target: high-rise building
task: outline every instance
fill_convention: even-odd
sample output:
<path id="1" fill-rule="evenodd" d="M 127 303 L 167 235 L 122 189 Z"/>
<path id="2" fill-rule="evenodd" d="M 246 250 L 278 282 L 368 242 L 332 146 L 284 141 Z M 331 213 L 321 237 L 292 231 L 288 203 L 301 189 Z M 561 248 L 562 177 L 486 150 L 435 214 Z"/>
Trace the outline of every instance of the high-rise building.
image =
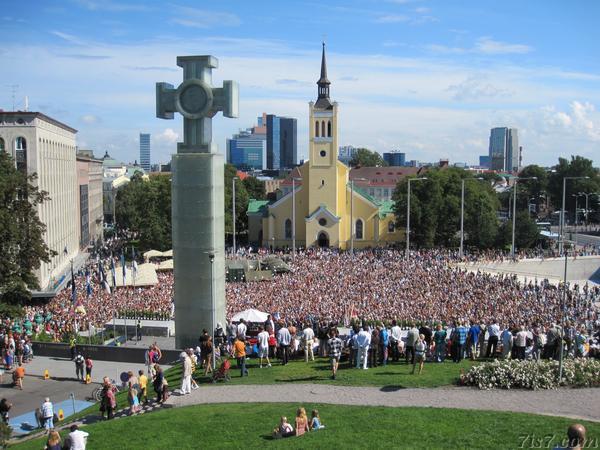
<path id="1" fill-rule="evenodd" d="M 264 113 L 263 116 L 258 118 L 258 126 L 240 132 L 226 141 L 226 152 L 227 162 L 236 166 L 236 168 L 243 170 L 263 170 L 267 168 L 267 143 L 266 128 L 263 123 L 265 119 Z"/>
<path id="2" fill-rule="evenodd" d="M 389 166 L 405 166 L 406 160 L 406 154 L 402 152 L 392 151 L 394 152 L 389 152 L 383 153 L 383 159 L 387 162 Z"/>
<path id="3" fill-rule="evenodd" d="M 491 163 L 491 159 L 489 155 L 480 155 L 479 158 L 479 166 L 485 168 L 490 168 Z"/>
<path id="4" fill-rule="evenodd" d="M 517 172 L 519 168 L 519 156 L 518 131 L 516 128 L 499 127 L 491 129 L 490 135 L 489 148 L 490 167 L 492 170 L 508 172 Z"/>
<path id="5" fill-rule="evenodd" d="M 356 148 L 351 145 L 347 145 L 349 146 L 340 146 L 338 152 L 338 159 L 342 162 L 348 165 L 355 155 L 356 154 L 357 148 Z"/>
<path id="6" fill-rule="evenodd" d="M 267 151 L 267 168 L 276 170 L 281 169 L 290 169 L 297 165 L 297 119 L 293 118 L 281 117 L 274 115 L 266 115 Z"/>
<path id="7" fill-rule="evenodd" d="M 57 253 L 47 262 L 42 261 L 36 272 L 40 288 L 45 291 L 55 291 L 66 278 L 70 276 L 70 261 L 76 258 L 79 253 L 80 238 L 79 195 L 76 156 L 76 130 L 39 112 L 0 112 L 0 150 L 6 151 L 14 158 L 17 168 L 28 174 L 37 173 L 36 184 L 40 191 L 48 192 L 50 199 L 37 206 L 38 218 L 47 227 L 43 237 L 48 247 Z"/>
<path id="8" fill-rule="evenodd" d="M 146 172 L 150 172 L 151 168 L 151 152 L 150 139 L 151 135 L 147 133 L 140 133 L 139 137 L 140 145 L 140 165 Z"/>

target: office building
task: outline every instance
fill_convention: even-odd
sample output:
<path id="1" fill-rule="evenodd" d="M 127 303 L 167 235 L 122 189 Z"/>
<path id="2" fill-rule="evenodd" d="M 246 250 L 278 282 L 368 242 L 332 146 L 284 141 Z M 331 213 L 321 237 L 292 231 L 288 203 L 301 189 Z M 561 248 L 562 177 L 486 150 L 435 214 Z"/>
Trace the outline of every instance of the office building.
<path id="1" fill-rule="evenodd" d="M 394 151 L 395 152 L 389 152 L 383 153 L 383 157 L 384 161 L 386 161 L 389 166 L 404 166 L 405 164 L 406 158 L 406 154 L 402 152 L 398 152 Z"/>
<path id="2" fill-rule="evenodd" d="M 226 149 L 227 162 L 234 165 L 241 170 L 261 170 L 266 169 L 267 159 L 267 142 L 266 127 L 262 126 L 262 118 L 259 118 L 259 126 L 240 132 L 226 141 Z"/>
<path id="3" fill-rule="evenodd" d="M 297 120 L 294 118 L 281 117 L 271 114 L 266 116 L 267 167 L 274 170 L 283 169 L 291 169 L 297 165 Z"/>
<path id="4" fill-rule="evenodd" d="M 0 112 L 0 149 L 9 152 L 16 162 L 17 168 L 29 174 L 37 173 L 36 183 L 39 190 L 48 192 L 50 200 L 38 205 L 38 215 L 40 220 L 46 227 L 44 240 L 48 247 L 57 253 L 47 262 L 42 261 L 36 275 L 42 291 L 55 291 L 70 274 L 70 261 L 78 256 L 80 241 L 80 219 L 78 209 L 79 199 L 76 158 L 76 130 L 50 117 L 38 112 Z"/>
<path id="5" fill-rule="evenodd" d="M 151 168 L 151 146 L 150 141 L 151 135 L 146 133 L 140 133 L 139 137 L 140 147 L 140 165 L 146 172 L 150 172 Z"/>
<path id="6" fill-rule="evenodd" d="M 491 159 L 489 155 L 480 155 L 479 158 L 479 166 L 485 168 L 490 168 L 491 163 Z"/>
<path id="7" fill-rule="evenodd" d="M 85 249 L 88 245 L 92 245 L 103 238 L 103 160 L 95 158 L 91 150 L 79 150 L 76 155 L 77 165 L 77 175 L 79 191 L 80 243 L 80 248 Z"/>
<path id="8" fill-rule="evenodd" d="M 517 172 L 519 168 L 519 156 L 520 156 L 518 140 L 518 130 L 514 128 L 501 127 L 491 129 L 490 136 L 489 147 L 490 169 L 503 172 Z"/>
<path id="9" fill-rule="evenodd" d="M 353 159 L 356 153 L 357 150 L 358 149 L 350 145 L 347 146 L 340 146 L 339 148 L 338 155 L 338 159 L 342 162 L 347 165 L 349 165 L 351 160 Z"/>

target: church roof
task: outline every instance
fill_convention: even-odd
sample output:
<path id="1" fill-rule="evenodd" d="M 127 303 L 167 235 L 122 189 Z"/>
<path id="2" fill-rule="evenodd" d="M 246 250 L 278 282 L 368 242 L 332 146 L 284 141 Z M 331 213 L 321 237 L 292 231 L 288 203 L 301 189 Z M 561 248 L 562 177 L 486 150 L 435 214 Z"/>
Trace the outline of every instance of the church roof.
<path id="1" fill-rule="evenodd" d="M 263 200 L 249 199 L 248 205 L 246 213 L 249 214 L 257 214 L 262 213 L 263 215 L 266 213 L 268 204 L 270 203 L 269 200 Z"/>
<path id="2" fill-rule="evenodd" d="M 329 110 L 333 109 L 333 105 L 329 98 L 329 85 L 331 84 L 327 77 L 327 71 L 325 51 L 325 43 L 323 42 L 321 69 L 320 77 L 317 82 L 318 88 L 318 97 L 315 103 L 314 108 L 324 110 Z"/>
<path id="3" fill-rule="evenodd" d="M 320 84 L 330 84 L 330 82 L 327 77 L 326 57 L 325 54 L 325 43 L 323 42 L 321 69 L 320 78 L 317 83 Z"/>

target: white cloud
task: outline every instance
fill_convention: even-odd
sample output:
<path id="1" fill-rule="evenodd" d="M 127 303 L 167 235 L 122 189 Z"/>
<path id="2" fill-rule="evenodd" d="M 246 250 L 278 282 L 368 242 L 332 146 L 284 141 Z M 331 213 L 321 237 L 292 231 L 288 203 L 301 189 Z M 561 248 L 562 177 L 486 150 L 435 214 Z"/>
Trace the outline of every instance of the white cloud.
<path id="1" fill-rule="evenodd" d="M 179 134 L 171 128 L 166 128 L 162 133 L 152 136 L 155 141 L 160 144 L 174 144 L 178 142 L 179 138 Z"/>
<path id="2" fill-rule="evenodd" d="M 85 123 L 86 124 L 94 124 L 99 122 L 100 120 L 97 116 L 90 114 L 86 114 L 81 117 L 81 121 Z"/>
<path id="3" fill-rule="evenodd" d="M 527 45 L 521 44 L 512 44 L 506 43 L 499 41 L 494 40 L 488 37 L 482 37 L 476 42 L 475 48 L 478 52 L 486 54 L 508 54 L 512 53 L 523 54 L 533 51 L 533 48 Z"/>
<path id="4" fill-rule="evenodd" d="M 487 76 L 472 76 L 458 84 L 450 85 L 447 89 L 447 91 L 452 92 L 454 100 L 463 101 L 478 100 L 488 98 L 492 98 L 500 96 L 509 96 L 512 94 L 507 90 L 503 89 L 493 85 L 489 82 Z"/>
<path id="5" fill-rule="evenodd" d="M 394 23 L 398 23 L 407 22 L 411 19 L 408 16 L 395 14 L 389 14 L 385 15 L 382 15 L 376 18 L 375 21 L 377 23 L 389 24 Z"/>
<path id="6" fill-rule="evenodd" d="M 239 26 L 241 23 L 241 19 L 236 15 L 231 13 L 215 11 L 211 11 L 189 7 L 184 7 L 178 6 L 174 8 L 177 16 L 171 19 L 171 23 L 194 28 L 211 28 L 216 26 L 221 27 L 228 27 Z"/>

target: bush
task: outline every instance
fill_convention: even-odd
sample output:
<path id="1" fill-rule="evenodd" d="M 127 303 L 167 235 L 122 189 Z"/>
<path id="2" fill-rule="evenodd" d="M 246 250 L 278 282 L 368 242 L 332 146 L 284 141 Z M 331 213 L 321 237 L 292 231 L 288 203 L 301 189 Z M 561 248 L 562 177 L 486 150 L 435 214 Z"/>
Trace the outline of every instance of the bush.
<path id="1" fill-rule="evenodd" d="M 7 444 L 9 439 L 10 439 L 12 432 L 12 428 L 6 424 L 2 422 L 0 422 L 0 448 L 7 448 Z"/>
<path id="2" fill-rule="evenodd" d="M 538 390 L 539 389 L 554 389 L 559 387 L 559 362 L 551 360 L 534 361 L 530 360 L 497 360 L 472 367 L 466 374 L 461 377 L 461 381 L 466 385 L 476 386 L 480 389 L 506 389 L 517 388 Z M 588 358 L 564 359 L 562 386 L 585 387 L 600 386 L 600 361 Z"/>

